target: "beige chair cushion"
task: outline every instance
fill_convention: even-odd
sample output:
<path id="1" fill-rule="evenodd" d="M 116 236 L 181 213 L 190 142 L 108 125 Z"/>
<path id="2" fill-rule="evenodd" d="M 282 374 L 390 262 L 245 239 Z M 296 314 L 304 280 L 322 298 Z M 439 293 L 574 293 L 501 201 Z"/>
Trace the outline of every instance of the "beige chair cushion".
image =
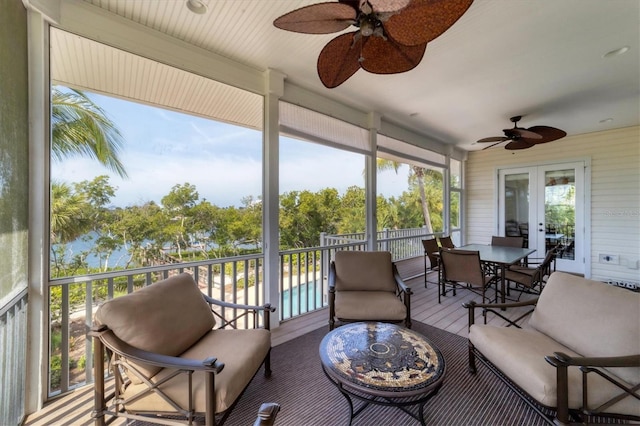
<path id="1" fill-rule="evenodd" d="M 399 321 L 404 320 L 407 316 L 406 307 L 401 300 L 396 297 L 395 294 L 387 291 L 341 291 L 335 293 L 335 317 L 346 320 L 353 319 L 362 320 Z"/>
<path id="2" fill-rule="evenodd" d="M 385 251 L 374 252 L 360 251 L 338 251 L 335 255 L 336 281 L 335 285 L 336 291 L 368 290 L 375 291 L 384 291 L 395 292 L 397 287 L 394 279 L 392 265 L 392 258 L 390 253 Z"/>
<path id="3" fill-rule="evenodd" d="M 579 356 L 575 352 L 536 330 L 520 329 L 477 324 L 470 327 L 469 339 L 478 350 L 509 378 L 541 404 L 550 407 L 556 407 L 557 399 L 556 368 L 546 362 L 544 356 L 551 355 L 555 352 L 563 352 L 571 356 Z M 589 376 L 589 405 L 595 407 L 612 397 L 619 394 L 620 390 L 599 376 L 593 374 Z M 582 407 L 582 382 L 581 372 L 576 368 L 570 368 L 568 372 L 569 386 L 569 408 L 576 409 Z M 607 412 L 640 415 L 640 404 L 629 396 L 607 409 Z"/>
<path id="4" fill-rule="evenodd" d="M 195 345 L 182 354 L 181 358 L 203 360 L 211 356 L 217 357 L 219 361 L 224 363 L 224 367 L 221 373 L 215 376 L 216 414 L 228 409 L 239 396 L 259 368 L 270 349 L 271 343 L 269 331 L 264 329 L 237 330 L 233 329 L 212 330 Z M 188 408 L 188 376 L 183 374 L 158 387 L 183 408 Z M 161 397 L 155 393 L 151 393 L 125 406 L 128 411 L 160 411 L 169 412 L 176 411 Z M 196 372 L 193 376 L 193 387 L 195 391 L 194 408 L 196 412 L 205 412 L 205 374 Z M 122 396 L 128 398 L 147 388 L 146 384 L 137 384 L 128 387 Z M 169 375 L 173 371 L 165 370 L 159 372 L 151 381 L 155 383 Z"/>
<path id="5" fill-rule="evenodd" d="M 636 293 L 597 281 L 586 279 L 562 272 L 554 272 L 550 277 L 540 297 L 529 323 L 533 328 L 543 333 L 579 354 L 589 357 L 602 357 L 640 354 L 640 293 Z M 640 382 L 640 368 L 607 369 L 625 381 L 636 384 Z"/>
<path id="6" fill-rule="evenodd" d="M 98 308 L 95 319 L 96 323 L 107 325 L 118 338 L 137 348 L 165 355 L 174 356 L 180 355 L 214 327 L 215 321 L 209 306 L 205 301 L 202 294 L 189 273 L 183 273 L 155 283 L 127 295 L 107 301 Z M 151 376 L 157 373 L 161 368 L 147 365 L 142 368 L 146 375 Z M 130 374 L 131 380 L 139 383 L 139 380 Z"/>

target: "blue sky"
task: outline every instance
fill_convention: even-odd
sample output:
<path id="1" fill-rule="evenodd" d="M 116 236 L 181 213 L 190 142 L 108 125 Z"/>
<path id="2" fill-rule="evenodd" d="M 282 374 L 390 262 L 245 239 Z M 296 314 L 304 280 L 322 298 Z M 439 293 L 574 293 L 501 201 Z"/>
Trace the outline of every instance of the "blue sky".
<path id="1" fill-rule="evenodd" d="M 77 157 L 51 164 L 52 179 L 67 182 L 90 180 L 99 175 L 109 175 L 111 185 L 117 188 L 116 195 L 112 200 L 113 205 L 124 207 L 153 200 L 159 203 L 174 185 L 188 183 L 195 185 L 200 197 L 222 207 L 234 205 L 239 206 L 243 197 L 250 196 L 256 198 L 261 195 L 262 151 L 262 134 L 258 131 L 91 93 L 87 93 L 95 103 L 101 107 L 120 130 L 125 142 L 121 158 L 129 175 L 129 179 L 122 179 L 92 160 Z M 313 191 L 328 187 L 336 188 L 342 193 L 351 185 L 363 186 L 364 156 L 310 143 L 282 137 L 280 149 L 280 193 L 305 189 Z M 398 175 L 390 170 L 379 177 L 379 192 L 386 196 L 399 195 L 406 186 L 406 173 L 401 170 Z"/>

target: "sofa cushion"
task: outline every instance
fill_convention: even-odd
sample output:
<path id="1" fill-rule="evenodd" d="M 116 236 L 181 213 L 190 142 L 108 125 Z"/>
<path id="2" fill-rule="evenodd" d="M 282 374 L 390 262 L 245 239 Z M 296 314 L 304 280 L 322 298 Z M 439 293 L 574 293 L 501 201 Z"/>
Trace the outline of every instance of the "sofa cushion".
<path id="1" fill-rule="evenodd" d="M 395 294 L 387 291 L 341 291 L 335 293 L 335 316 L 341 319 L 376 320 L 399 321 L 404 320 L 407 316 L 406 307 L 402 301 L 395 296 Z M 362 302 L 366 300 L 366 304 Z"/>
<path id="2" fill-rule="evenodd" d="M 217 357 L 220 362 L 224 363 L 224 368 L 215 378 L 216 414 L 225 411 L 232 405 L 259 369 L 271 347 L 270 332 L 264 329 L 237 330 L 233 329 L 210 330 L 197 344 L 181 354 L 181 358 L 203 360 L 211 356 Z M 183 408 L 188 408 L 188 378 L 185 373 L 161 385 L 158 387 Z M 171 412 L 175 409 L 156 393 L 151 393 L 125 406 L 130 411 L 160 411 Z M 193 375 L 194 400 L 196 412 L 205 412 L 205 373 L 196 371 Z M 133 396 L 138 392 L 147 388 L 146 384 L 137 384 L 128 387 L 122 396 L 126 398 Z M 164 369 L 152 378 L 152 382 L 156 383 L 169 375 L 172 371 Z"/>
<path id="3" fill-rule="evenodd" d="M 468 339 L 485 357 L 511 380 L 542 405 L 549 407 L 557 407 L 557 398 L 556 369 L 543 358 L 556 352 L 563 352 L 571 356 L 578 356 L 575 352 L 536 330 L 476 324 L 471 326 Z M 591 407 L 596 407 L 616 395 L 621 394 L 619 389 L 598 375 L 590 374 L 589 379 L 589 403 Z M 568 371 L 569 389 L 569 408 L 578 410 L 582 405 L 582 378 L 580 370 L 571 367 Z M 640 415 L 640 404 L 632 398 L 628 397 L 608 408 L 606 412 Z"/>
<path id="4" fill-rule="evenodd" d="M 355 251 L 337 251 L 335 255 L 336 281 L 335 286 L 337 291 L 366 290 L 395 292 L 396 286 L 393 274 L 392 262 L 392 258 L 390 253 L 386 251 L 373 252 Z"/>
<path id="5" fill-rule="evenodd" d="M 550 277 L 541 294 L 538 302 L 529 322 L 530 326 L 541 332 L 582 356 L 593 357 L 602 357 L 640 354 L 640 294 L 599 282 L 560 272 L 554 272 Z M 640 368 L 609 368 L 610 372 L 627 382 L 636 384 L 640 382 Z"/>
<path id="6" fill-rule="evenodd" d="M 214 327 L 215 321 L 209 306 L 189 273 L 183 273 L 157 282 L 127 295 L 104 302 L 97 310 L 95 318 L 96 323 L 108 326 L 118 338 L 137 348 L 165 355 L 174 356 L 180 355 Z M 159 371 L 160 367 L 140 366 L 147 376 L 152 376 Z M 140 383 L 133 374 L 128 374 L 132 381 Z"/>

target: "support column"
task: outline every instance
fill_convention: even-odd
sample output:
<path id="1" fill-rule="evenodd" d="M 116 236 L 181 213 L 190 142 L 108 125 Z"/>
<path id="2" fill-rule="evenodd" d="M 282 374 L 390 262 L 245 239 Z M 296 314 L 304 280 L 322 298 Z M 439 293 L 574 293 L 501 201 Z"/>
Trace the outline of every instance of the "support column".
<path id="1" fill-rule="evenodd" d="M 377 196 L 377 134 L 380 128 L 381 118 L 380 113 L 372 112 L 368 115 L 369 121 L 369 153 L 366 157 L 365 172 L 365 195 L 366 217 L 366 227 L 365 234 L 367 242 L 367 249 L 373 251 L 377 249 L 377 234 L 376 230 L 377 226 L 377 204 L 376 200 Z"/>
<path id="2" fill-rule="evenodd" d="M 49 137 L 50 119 L 49 42 L 49 27 L 46 16 L 33 9 L 28 9 L 29 55 L 29 119 L 30 123 L 29 146 L 29 245 L 28 253 L 29 262 L 29 287 L 28 334 L 30 344 L 28 348 L 26 364 L 27 376 L 25 407 L 27 415 L 43 408 L 43 403 L 48 397 L 47 361 L 48 357 L 48 295 L 47 284 L 49 280 L 48 256 L 46 254 L 49 248 L 49 228 L 48 215 L 42 212 L 49 212 L 49 161 L 50 141 Z"/>
<path id="3" fill-rule="evenodd" d="M 263 273 L 263 278 L 265 286 L 265 301 L 276 308 L 276 313 L 271 320 L 271 328 L 273 329 L 279 326 L 280 309 L 279 280 L 279 169 L 279 99 L 283 96 L 285 75 L 275 70 L 266 70 L 265 75 L 265 84 L 266 88 L 264 100 L 263 161 L 263 197 L 262 201 L 263 213 L 263 252 L 264 256 Z"/>

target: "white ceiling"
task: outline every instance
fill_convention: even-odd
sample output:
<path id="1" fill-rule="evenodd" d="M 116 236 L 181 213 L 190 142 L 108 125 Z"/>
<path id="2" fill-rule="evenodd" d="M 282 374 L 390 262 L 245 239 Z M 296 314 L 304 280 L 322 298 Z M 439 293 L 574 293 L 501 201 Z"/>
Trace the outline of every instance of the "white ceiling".
<path id="1" fill-rule="evenodd" d="M 203 0 L 208 6 L 207 13 L 200 15 L 189 12 L 185 0 L 83 0 L 87 3 L 258 70 L 275 69 L 285 74 L 287 80 L 297 85 L 365 111 L 376 111 L 388 120 L 445 143 L 470 151 L 487 146 L 472 143 L 479 138 L 502 135 L 502 129 L 512 127 L 509 117 L 522 114 L 521 128 L 541 125 L 557 127 L 572 135 L 640 124 L 640 0 L 476 0 L 459 21 L 440 37 L 428 44 L 424 58 L 416 68 L 406 73 L 391 75 L 374 75 L 361 70 L 336 89 L 326 89 L 317 76 L 316 63 L 319 52 L 336 34 L 318 35 L 292 33 L 275 28 L 272 23 L 275 18 L 299 7 L 320 2 L 312 0 Z M 626 54 L 605 58 L 603 54 L 623 46 L 630 46 Z"/>

